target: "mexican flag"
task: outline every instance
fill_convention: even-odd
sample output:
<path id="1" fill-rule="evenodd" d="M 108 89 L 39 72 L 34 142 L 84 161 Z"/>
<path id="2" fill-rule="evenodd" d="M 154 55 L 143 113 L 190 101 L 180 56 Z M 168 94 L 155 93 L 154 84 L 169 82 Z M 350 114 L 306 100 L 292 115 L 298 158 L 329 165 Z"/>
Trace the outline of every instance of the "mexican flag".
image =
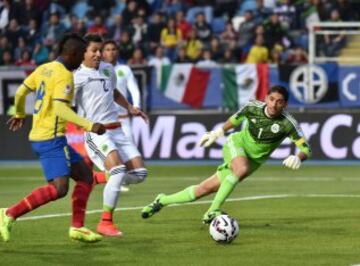
<path id="1" fill-rule="evenodd" d="M 203 102 L 210 77 L 210 71 L 205 70 L 197 68 L 192 64 L 175 64 L 171 65 L 166 65 L 162 66 L 161 75 L 161 80 L 160 89 L 168 99 L 169 98 L 176 102 L 185 104 L 189 105 L 194 108 L 198 108 L 202 107 Z"/>
<path id="2" fill-rule="evenodd" d="M 241 65 L 236 65 L 223 68 L 222 73 L 224 90 L 223 93 L 223 106 L 232 110 L 236 110 L 240 107 L 247 103 L 250 99 L 264 100 L 269 88 L 269 81 L 268 64 L 243 64 Z"/>

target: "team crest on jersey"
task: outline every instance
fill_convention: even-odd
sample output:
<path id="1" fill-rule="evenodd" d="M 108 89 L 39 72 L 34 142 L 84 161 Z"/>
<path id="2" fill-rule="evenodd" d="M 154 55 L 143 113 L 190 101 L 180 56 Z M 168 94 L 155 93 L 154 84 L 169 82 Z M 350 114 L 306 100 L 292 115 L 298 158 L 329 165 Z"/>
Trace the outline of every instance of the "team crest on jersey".
<path id="1" fill-rule="evenodd" d="M 274 133 L 278 133 L 280 129 L 280 126 L 277 124 L 273 124 L 271 127 L 271 132 Z"/>
<path id="2" fill-rule="evenodd" d="M 108 69 L 103 69 L 103 73 L 106 77 L 110 77 L 110 73 Z"/>
<path id="3" fill-rule="evenodd" d="M 70 85 L 66 85 L 65 90 L 64 91 L 65 95 L 70 95 L 72 90 Z"/>
<path id="4" fill-rule="evenodd" d="M 117 75 L 117 76 L 122 77 L 124 77 L 125 76 L 123 71 L 122 70 L 118 70 Z"/>
<path id="5" fill-rule="evenodd" d="M 103 152 L 106 152 L 108 150 L 108 146 L 109 145 L 105 144 L 104 145 L 103 144 L 101 148 Z"/>

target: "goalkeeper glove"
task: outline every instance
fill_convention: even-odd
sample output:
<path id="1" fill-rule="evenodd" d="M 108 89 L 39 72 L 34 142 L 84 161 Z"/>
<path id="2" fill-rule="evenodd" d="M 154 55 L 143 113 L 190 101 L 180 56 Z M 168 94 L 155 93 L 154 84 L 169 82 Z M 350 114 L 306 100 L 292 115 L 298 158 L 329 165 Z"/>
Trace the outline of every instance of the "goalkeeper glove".
<path id="1" fill-rule="evenodd" d="M 299 157 L 295 155 L 291 155 L 289 156 L 283 161 L 283 165 L 293 170 L 295 170 L 299 169 L 301 165 L 301 161 Z"/>
<path id="2" fill-rule="evenodd" d="M 223 128 L 219 128 L 219 129 L 213 131 L 207 132 L 202 136 L 198 144 L 201 147 L 208 147 L 215 142 L 215 140 L 219 138 L 220 137 L 224 136 L 224 132 Z"/>

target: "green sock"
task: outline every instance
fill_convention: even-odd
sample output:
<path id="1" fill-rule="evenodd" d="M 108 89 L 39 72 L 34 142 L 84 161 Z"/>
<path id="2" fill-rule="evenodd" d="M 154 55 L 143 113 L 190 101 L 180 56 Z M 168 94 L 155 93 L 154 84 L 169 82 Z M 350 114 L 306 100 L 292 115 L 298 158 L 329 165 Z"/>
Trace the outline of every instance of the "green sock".
<path id="1" fill-rule="evenodd" d="M 195 192 L 195 187 L 197 186 L 189 186 L 183 190 L 176 193 L 170 195 L 166 195 L 162 197 L 161 196 L 160 203 L 163 204 L 165 206 L 171 204 L 182 203 L 194 201 L 196 199 Z"/>
<path id="2" fill-rule="evenodd" d="M 220 209 L 220 208 L 227 198 L 231 193 L 235 187 L 238 182 L 238 178 L 231 174 L 227 176 L 226 177 L 221 184 L 209 209 L 208 212 Z"/>

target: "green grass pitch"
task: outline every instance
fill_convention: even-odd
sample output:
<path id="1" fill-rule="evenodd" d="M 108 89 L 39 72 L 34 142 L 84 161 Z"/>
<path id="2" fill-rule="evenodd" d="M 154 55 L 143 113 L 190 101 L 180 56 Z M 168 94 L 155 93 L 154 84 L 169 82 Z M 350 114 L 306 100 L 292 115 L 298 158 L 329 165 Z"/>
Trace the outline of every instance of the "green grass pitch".
<path id="1" fill-rule="evenodd" d="M 97 244 L 83 244 L 69 241 L 68 235 L 70 204 L 70 193 L 66 198 L 50 204 L 27 215 L 15 224 L 9 243 L 0 242 L 0 265 L 247 265 L 351 265 L 360 264 L 360 166 L 305 166 L 298 171 L 287 170 L 280 166 L 265 166 L 246 180 L 238 185 L 223 209 L 238 220 L 240 227 L 240 235 L 231 245 L 220 245 L 211 240 L 207 226 L 201 224 L 201 217 L 208 207 L 212 196 L 188 205 L 168 207 L 150 219 L 144 221 L 140 216 L 141 207 L 150 202 L 160 192 L 171 193 L 198 182 L 213 173 L 215 166 L 186 166 L 149 166 L 150 175 L 145 183 L 131 186 L 131 191 L 121 195 L 119 205 L 115 218 L 124 234 L 122 238 L 107 238 Z M 30 190 L 44 183 L 40 168 L 12 168 L 0 167 L 0 207 L 5 207 L 25 196 Z M 99 219 L 102 199 L 102 186 L 96 186 L 87 210 L 94 211 L 87 215 L 86 225 L 94 230 Z M 46 216 L 59 213 L 58 217 L 45 218 Z M 37 216 L 33 221 L 28 219 Z"/>

